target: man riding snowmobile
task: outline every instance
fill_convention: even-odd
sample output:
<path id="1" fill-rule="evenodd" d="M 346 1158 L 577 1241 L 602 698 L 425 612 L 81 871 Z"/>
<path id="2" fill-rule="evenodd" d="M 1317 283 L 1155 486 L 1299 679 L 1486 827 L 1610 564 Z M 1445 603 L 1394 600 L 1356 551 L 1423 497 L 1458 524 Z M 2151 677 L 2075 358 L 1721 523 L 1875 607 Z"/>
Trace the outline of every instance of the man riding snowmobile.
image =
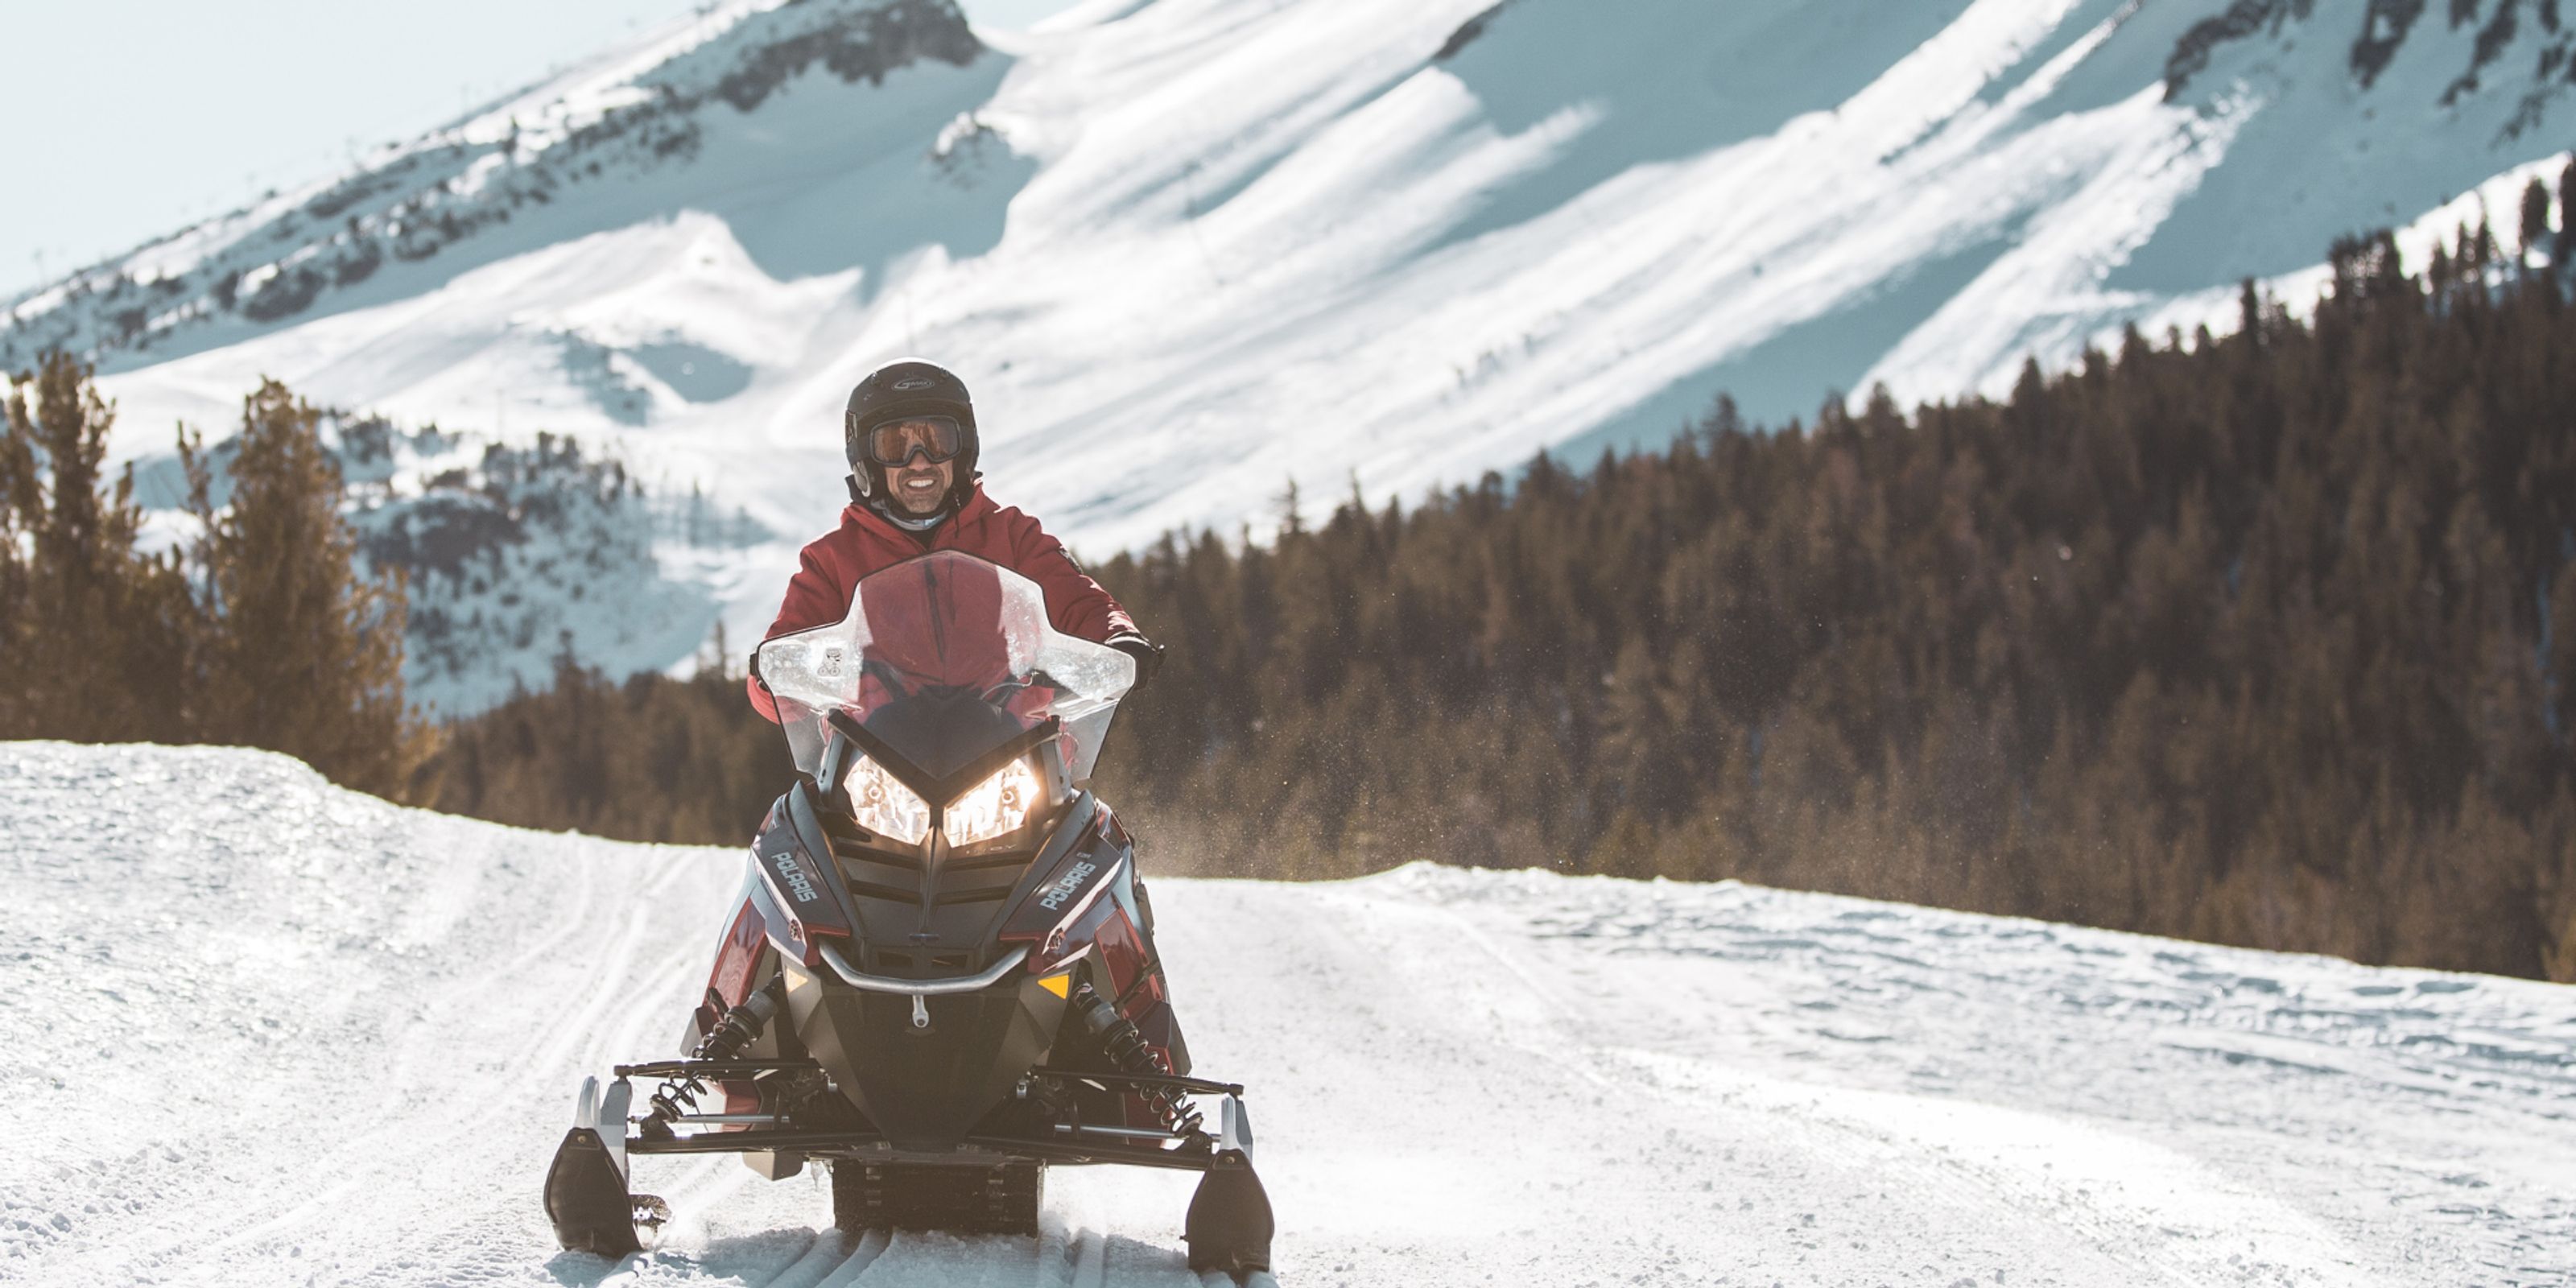
<path id="1" fill-rule="evenodd" d="M 877 369 L 856 385 L 848 398 L 844 426 L 850 500 L 837 529 L 807 545 L 766 639 L 841 620 L 858 579 L 891 564 L 937 550 L 959 550 L 1016 571 L 1041 585 L 1055 629 L 1128 652 L 1137 661 L 1140 686 L 1159 665 L 1160 655 L 1114 598 L 1081 570 L 1033 516 L 993 503 L 980 486 L 977 426 L 967 389 L 956 375 L 927 361 L 901 360 Z M 756 673 L 747 681 L 752 704 L 773 723 L 778 719 L 774 703 Z"/>
<path id="2" fill-rule="evenodd" d="M 1118 649 L 1134 659 L 1140 689 L 1159 666 L 1162 654 L 1111 595 L 1085 573 L 1033 516 L 995 504 L 980 487 L 978 430 L 969 392 L 959 376 L 925 359 L 904 359 L 879 367 L 853 387 L 845 407 L 844 430 L 850 502 L 837 528 L 803 547 L 800 564 L 764 641 L 838 621 L 850 610 L 854 587 L 873 572 L 935 551 L 956 550 L 1010 569 L 1039 583 L 1054 629 Z M 1159 1003 L 1137 1020 L 1142 1037 L 1173 1073 L 1186 1073 L 1190 1062 L 1169 1003 Z M 1152 950 L 1150 901 L 1140 876 L 1134 881 L 1155 995 L 1163 994 L 1159 955 Z M 747 686 L 752 705 L 773 724 L 780 719 L 774 698 L 760 677 L 756 652 Z"/>
<path id="3" fill-rule="evenodd" d="M 852 392 L 844 427 L 853 501 L 838 530 L 809 545 L 773 628 L 754 657 L 749 697 L 788 741 L 799 775 L 761 825 L 680 1059 L 615 1066 L 612 1081 L 587 1080 L 545 1183 L 545 1207 L 562 1247 L 621 1257 L 670 1215 L 660 1200 L 630 1189 L 631 1158 L 733 1152 L 772 1181 L 827 1165 L 838 1228 L 1036 1234 L 1047 1167 L 1110 1164 L 1200 1172 L 1184 1226 L 1191 1268 L 1246 1278 L 1268 1267 L 1272 1224 L 1239 1085 L 1193 1076 L 1151 940 L 1152 910 L 1135 875 L 1135 840 L 1088 781 L 1119 701 L 1149 673 L 1158 655 L 1121 608 L 1027 515 L 994 506 L 976 484 L 974 416 L 961 381 L 929 362 L 901 361 L 873 373 Z M 639 1101 L 633 1079 L 661 1082 Z"/>

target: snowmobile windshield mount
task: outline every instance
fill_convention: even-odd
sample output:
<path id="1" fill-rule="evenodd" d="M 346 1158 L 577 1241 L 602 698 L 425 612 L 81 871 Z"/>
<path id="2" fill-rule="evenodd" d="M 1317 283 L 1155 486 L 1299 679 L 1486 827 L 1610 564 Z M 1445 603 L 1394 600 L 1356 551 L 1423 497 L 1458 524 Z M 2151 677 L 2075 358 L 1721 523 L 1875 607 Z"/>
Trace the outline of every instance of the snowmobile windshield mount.
<path id="1" fill-rule="evenodd" d="M 1118 650 L 1054 630 L 1039 585 L 1015 572 L 959 551 L 938 551 L 889 566 L 860 580 L 842 621 L 770 639 L 757 651 L 761 677 L 773 696 L 797 766 L 807 776 L 820 775 L 836 712 L 919 760 L 942 761 L 983 747 L 915 745 L 906 729 L 925 708 L 945 709 L 949 717 L 924 723 L 924 728 L 984 730 L 978 743 L 996 743 L 1054 722 L 1060 733 L 1067 776 L 1076 783 L 1089 779 L 1118 702 L 1135 682 L 1134 660 Z M 950 767 L 924 763 L 930 773 L 946 773 Z"/>

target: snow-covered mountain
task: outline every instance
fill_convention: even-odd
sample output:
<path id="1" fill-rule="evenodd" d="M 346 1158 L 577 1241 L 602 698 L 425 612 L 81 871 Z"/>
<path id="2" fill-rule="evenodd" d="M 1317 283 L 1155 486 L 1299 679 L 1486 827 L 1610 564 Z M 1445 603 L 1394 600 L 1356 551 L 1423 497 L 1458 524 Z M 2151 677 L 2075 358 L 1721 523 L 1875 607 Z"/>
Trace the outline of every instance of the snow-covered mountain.
<path id="1" fill-rule="evenodd" d="M 407 574 L 406 694 L 439 718 L 473 714 L 521 689 L 543 691 L 565 658 L 617 677 L 667 667 L 677 657 L 710 660 L 718 607 L 711 589 L 769 535 L 738 509 L 726 510 L 699 489 L 647 487 L 615 460 L 586 453 L 580 442 L 542 432 L 526 443 L 394 423 L 378 416 L 328 414 L 320 431 L 339 459 L 363 572 Z M 180 512 L 188 484 L 179 461 L 164 453 L 140 461 L 135 497 L 152 514 L 145 541 L 156 550 L 178 546 L 200 535 L 194 519 Z M 235 439 L 212 444 L 213 504 L 225 506 Z"/>
<path id="2" fill-rule="evenodd" d="M 1177 527 L 1261 518 L 1290 477 L 1314 494 L 1407 495 L 1517 463 L 1535 450 L 1659 440 L 1723 390 L 1775 420 L 1879 381 L 1906 399 L 2002 388 L 2027 355 L 2059 364 L 2126 324 L 2226 323 L 2240 278 L 2298 280 L 2339 234 L 2414 221 L 2508 172 L 2556 177 L 2569 132 L 2576 20 L 2523 0 L 1921 0 L 1419 0 L 1095 0 L 1030 34 L 972 30 L 947 0 L 735 0 L 370 159 L 359 169 L 171 236 L 17 300 L 0 335 L 0 361 L 63 343 L 98 355 L 124 411 L 127 455 L 162 453 L 178 416 L 220 433 L 260 373 L 336 407 L 524 440 L 540 429 L 576 436 L 670 496 L 697 488 L 768 535 L 666 574 L 743 638 L 763 625 L 797 545 L 840 503 L 837 407 L 855 376 L 910 351 L 956 366 L 977 390 L 994 488 L 1097 554 Z"/>
<path id="3" fill-rule="evenodd" d="M 1777 890 L 1413 867 L 1357 882 L 1311 885 L 1154 879 L 1160 942 L 1197 1065 L 1248 1086 L 1279 1226 L 1276 1278 L 1286 1285 L 1969 1285 L 2370 1286 L 2566 1284 L 2576 1270 L 2576 993 L 2537 982 L 2398 970 Z M 660 1250 L 617 1267 L 555 1250 L 537 1194 L 583 1073 L 666 1055 L 702 986 L 742 854 L 513 831 L 339 792 L 287 757 L 236 750 L 0 743 L 0 1088 L 13 1122 L 0 1161 L 0 1284 L 755 1285 L 894 1288 L 1192 1286 L 1178 1237 L 1191 1177 L 1051 1171 L 1041 1239 L 850 1236 L 827 1228 L 830 1197 L 808 1177 L 770 1185 L 730 1159 L 638 1163 L 679 1215 Z"/>

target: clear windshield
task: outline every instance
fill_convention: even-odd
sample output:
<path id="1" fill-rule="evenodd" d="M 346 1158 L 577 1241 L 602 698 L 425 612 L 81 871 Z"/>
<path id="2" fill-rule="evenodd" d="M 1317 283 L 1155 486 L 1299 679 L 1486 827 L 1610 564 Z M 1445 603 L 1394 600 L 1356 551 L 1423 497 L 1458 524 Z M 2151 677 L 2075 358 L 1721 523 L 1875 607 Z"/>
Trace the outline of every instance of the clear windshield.
<path id="1" fill-rule="evenodd" d="M 961 551 L 940 551 L 885 568 L 859 581 L 848 613 L 841 622 L 770 639 L 758 651 L 760 674 L 775 700 L 799 770 L 817 774 L 829 733 L 824 721 L 837 708 L 867 724 L 872 714 L 904 699 L 929 694 L 970 696 L 1023 731 L 1052 716 L 1062 722 L 1067 773 L 1077 783 L 1088 779 L 1117 705 L 1134 681 L 1134 660 L 1116 649 L 1057 632 L 1049 623 L 1043 593 L 1034 581 Z"/>

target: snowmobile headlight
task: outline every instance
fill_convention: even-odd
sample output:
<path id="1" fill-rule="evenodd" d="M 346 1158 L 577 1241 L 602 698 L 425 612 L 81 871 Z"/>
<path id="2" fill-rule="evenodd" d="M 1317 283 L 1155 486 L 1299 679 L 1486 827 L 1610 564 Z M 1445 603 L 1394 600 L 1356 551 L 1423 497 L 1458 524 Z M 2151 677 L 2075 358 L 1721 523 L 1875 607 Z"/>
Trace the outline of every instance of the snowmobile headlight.
<path id="1" fill-rule="evenodd" d="M 944 810 L 943 831 L 951 846 L 967 846 L 1008 833 L 1026 824 L 1041 792 L 1039 777 L 1026 756 L 1003 767 Z"/>
<path id="2" fill-rule="evenodd" d="M 859 756 L 845 773 L 843 789 L 854 817 L 861 826 L 905 844 L 918 844 L 928 832 L 929 808 L 925 801 L 872 760 Z"/>

